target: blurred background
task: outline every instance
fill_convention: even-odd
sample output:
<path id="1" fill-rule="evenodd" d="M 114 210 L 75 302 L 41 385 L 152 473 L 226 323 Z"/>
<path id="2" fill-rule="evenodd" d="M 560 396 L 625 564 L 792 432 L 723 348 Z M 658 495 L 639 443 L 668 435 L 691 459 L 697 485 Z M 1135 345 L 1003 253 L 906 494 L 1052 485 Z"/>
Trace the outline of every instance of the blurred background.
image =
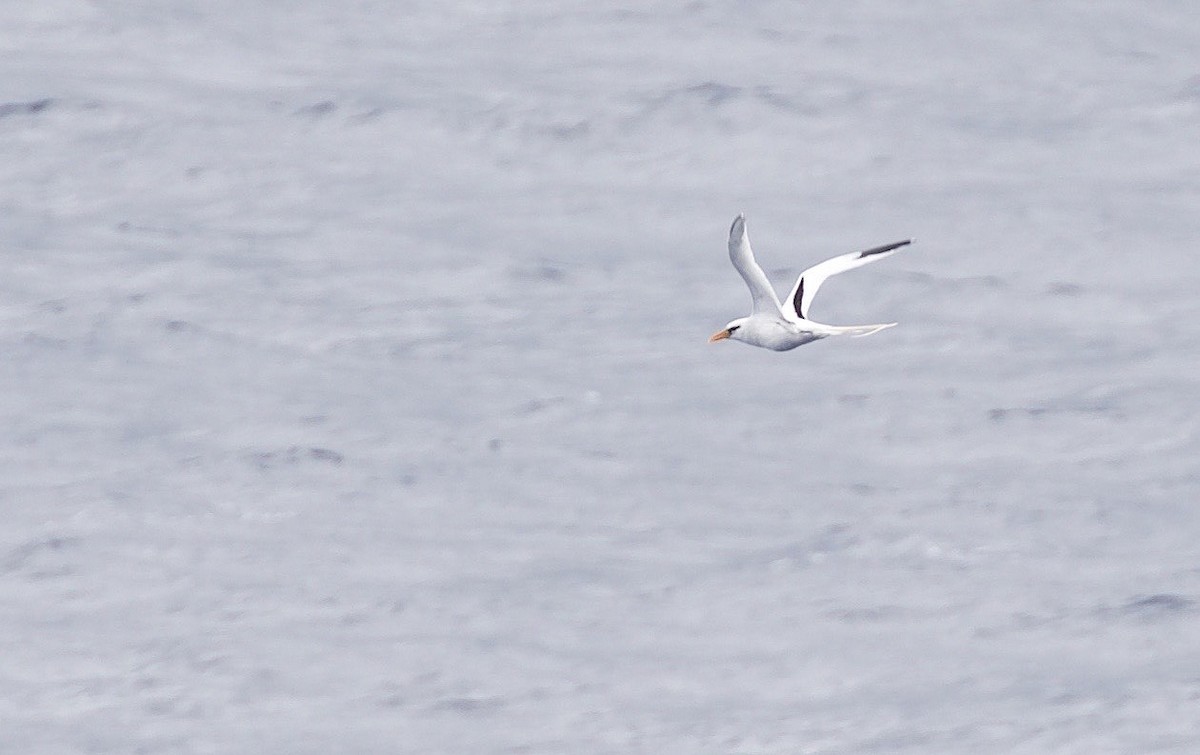
<path id="1" fill-rule="evenodd" d="M 0 8 L 0 752 L 542 753 L 1193 752 L 1200 732 L 1199 424 L 1200 14 L 1174 2 L 942 2 L 446 3 L 43 0 Z M 785 294 L 801 269 L 833 255 L 914 236 L 902 254 L 825 283 L 811 315 L 824 323 L 900 322 L 872 338 L 822 341 L 782 355 L 706 337 L 748 309 L 749 297 L 725 253 L 728 224 L 744 210 L 760 263 Z"/>

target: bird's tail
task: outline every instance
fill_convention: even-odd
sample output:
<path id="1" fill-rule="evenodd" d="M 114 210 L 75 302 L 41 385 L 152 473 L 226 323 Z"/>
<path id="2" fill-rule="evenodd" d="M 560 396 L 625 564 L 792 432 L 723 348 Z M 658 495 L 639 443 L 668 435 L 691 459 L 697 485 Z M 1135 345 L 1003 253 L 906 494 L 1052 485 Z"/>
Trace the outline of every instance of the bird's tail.
<path id="1" fill-rule="evenodd" d="M 829 330 L 829 335 L 848 335 L 854 337 L 862 337 L 870 335 L 894 326 L 898 323 L 887 323 L 885 324 L 878 324 L 855 326 L 826 326 Z"/>

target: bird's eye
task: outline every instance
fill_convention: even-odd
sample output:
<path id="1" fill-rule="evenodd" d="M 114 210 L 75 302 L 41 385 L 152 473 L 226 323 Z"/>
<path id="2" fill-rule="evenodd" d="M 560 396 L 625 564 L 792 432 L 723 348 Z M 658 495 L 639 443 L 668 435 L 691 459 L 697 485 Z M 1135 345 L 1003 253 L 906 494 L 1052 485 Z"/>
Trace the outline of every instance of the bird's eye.
<path id="1" fill-rule="evenodd" d="M 734 326 L 730 326 L 727 330 L 731 333 L 737 330 L 742 326 L 738 325 L 732 325 Z"/>

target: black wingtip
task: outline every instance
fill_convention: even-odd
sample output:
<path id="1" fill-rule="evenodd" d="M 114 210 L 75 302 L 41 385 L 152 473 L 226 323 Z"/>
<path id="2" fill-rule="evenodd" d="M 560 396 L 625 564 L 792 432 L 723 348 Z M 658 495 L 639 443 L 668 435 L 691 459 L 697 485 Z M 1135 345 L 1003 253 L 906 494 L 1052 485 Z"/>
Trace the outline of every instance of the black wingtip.
<path id="1" fill-rule="evenodd" d="M 913 239 L 904 240 L 872 248 L 859 253 L 859 259 L 882 253 L 889 252 L 912 243 Z"/>

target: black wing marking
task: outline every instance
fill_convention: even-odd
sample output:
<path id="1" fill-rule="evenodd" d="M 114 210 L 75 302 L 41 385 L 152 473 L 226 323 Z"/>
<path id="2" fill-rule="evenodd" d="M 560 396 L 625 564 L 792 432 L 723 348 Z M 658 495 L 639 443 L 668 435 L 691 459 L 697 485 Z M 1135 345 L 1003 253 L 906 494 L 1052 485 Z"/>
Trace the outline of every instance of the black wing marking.
<path id="1" fill-rule="evenodd" d="M 793 298 L 793 305 L 796 312 L 801 319 L 807 319 L 803 304 L 804 288 L 804 280 L 802 276 L 798 282 Z"/>
<path id="2" fill-rule="evenodd" d="M 898 248 L 912 243 L 912 239 L 909 239 L 876 247 L 863 251 L 858 254 L 858 258 L 860 259 L 882 253 L 888 252 Z"/>

